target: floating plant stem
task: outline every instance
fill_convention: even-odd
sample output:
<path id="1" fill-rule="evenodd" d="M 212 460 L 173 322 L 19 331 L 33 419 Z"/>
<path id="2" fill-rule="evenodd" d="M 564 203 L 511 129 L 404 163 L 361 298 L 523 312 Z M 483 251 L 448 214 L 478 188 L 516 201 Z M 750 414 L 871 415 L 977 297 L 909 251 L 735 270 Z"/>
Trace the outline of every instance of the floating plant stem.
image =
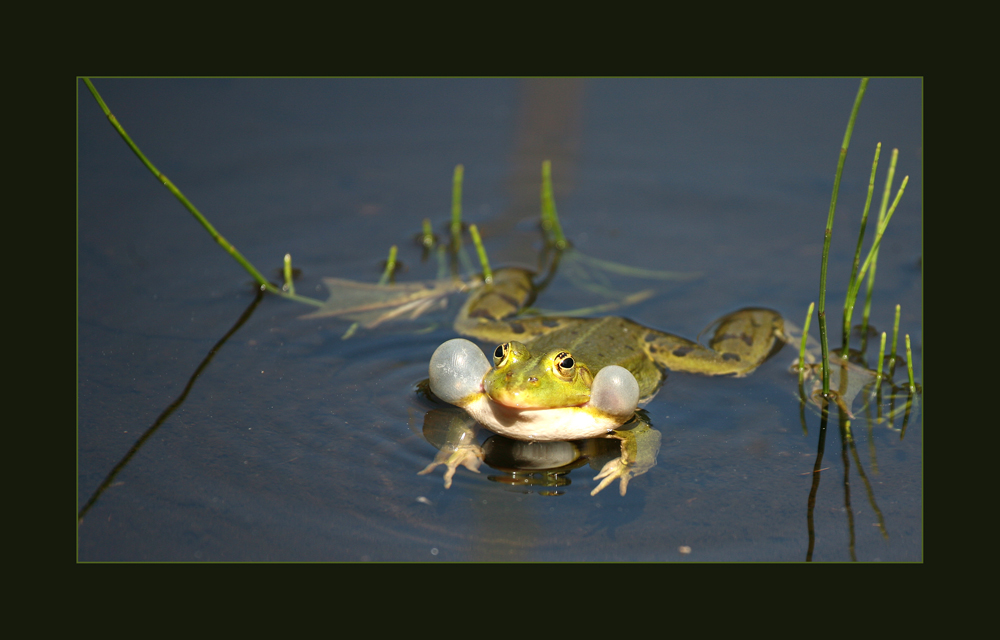
<path id="1" fill-rule="evenodd" d="M 557 249 L 562 250 L 567 247 L 568 243 L 562 231 L 554 201 L 551 177 L 551 161 L 545 160 L 542 165 L 542 209 L 541 222 L 547 241 L 551 242 Z"/>
<path id="2" fill-rule="evenodd" d="M 488 285 L 493 283 L 493 275 L 489 263 L 488 258 L 479 233 L 478 227 L 473 224 L 469 228 L 473 243 L 476 249 L 479 260 L 482 267 L 484 283 Z"/>
<path id="3" fill-rule="evenodd" d="M 837 168 L 825 232 L 822 256 L 818 319 L 819 323 L 822 354 L 822 366 L 823 378 L 822 393 L 824 398 L 828 398 L 830 390 L 830 383 L 829 355 L 825 308 L 825 302 L 827 271 L 832 228 L 841 178 L 850 140 L 853 130 L 854 123 L 868 83 L 868 78 L 862 78 L 849 120 L 838 159 Z"/>
<path id="4" fill-rule="evenodd" d="M 284 265 L 283 269 L 284 281 L 284 290 L 291 294 L 295 294 L 292 269 L 292 263 L 290 253 L 286 253 L 284 257 Z"/>
<path id="5" fill-rule="evenodd" d="M 905 336 L 908 376 L 909 390 L 911 394 L 916 393 L 916 388 L 914 380 L 912 365 L 912 357 L 910 337 L 908 333 Z"/>
<path id="6" fill-rule="evenodd" d="M 391 279 L 396 268 L 398 249 L 396 245 L 392 245 L 390 248 L 384 271 L 378 283 L 380 285 L 384 285 L 390 282 Z"/>
<path id="7" fill-rule="evenodd" d="M 811 302 L 807 312 L 803 327 L 799 356 L 799 383 L 802 384 L 805 368 L 805 356 L 808 333 L 812 315 L 815 307 L 815 303 Z"/>
<path id="8" fill-rule="evenodd" d="M 457 251 L 461 244 L 461 219 L 462 215 L 461 210 L 462 188 L 464 169 L 463 164 L 457 164 L 454 170 L 453 181 L 452 216 L 450 228 L 454 250 Z"/>
<path id="9" fill-rule="evenodd" d="M 845 300 L 843 315 L 842 357 L 847 358 L 849 354 L 849 344 L 851 323 L 857 290 L 855 283 L 858 277 L 858 270 L 870 206 L 874 188 L 874 183 L 881 147 L 880 141 L 876 147 L 865 204 L 862 215 L 859 234 L 847 293 Z M 851 296 L 853 291 L 855 295 Z"/>
<path id="10" fill-rule="evenodd" d="M 198 221 L 221 247 L 243 267 L 253 278 L 261 289 L 292 300 L 316 306 L 323 306 L 323 302 L 284 291 L 267 280 L 231 243 L 227 241 L 173 183 L 150 162 L 128 135 L 112 113 L 94 86 L 88 78 L 82 78 L 111 124 L 130 148 L 151 173 L 167 188 Z"/>
<path id="11" fill-rule="evenodd" d="M 893 149 L 891 156 L 880 208 L 878 219 L 878 224 L 881 225 L 885 217 L 891 193 L 891 187 L 894 175 L 898 157 L 898 149 Z M 871 305 L 878 253 L 877 247 L 874 252 L 868 276 L 866 297 L 862 321 L 862 335 L 866 337 Z"/>

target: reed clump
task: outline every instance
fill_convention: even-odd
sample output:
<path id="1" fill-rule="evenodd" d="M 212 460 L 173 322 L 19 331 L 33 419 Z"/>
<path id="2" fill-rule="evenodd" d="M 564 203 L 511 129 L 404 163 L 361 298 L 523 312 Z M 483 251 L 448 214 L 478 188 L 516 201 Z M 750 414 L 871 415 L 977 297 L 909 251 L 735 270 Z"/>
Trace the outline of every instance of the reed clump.
<path id="1" fill-rule="evenodd" d="M 860 228 L 844 303 L 841 327 L 842 344 L 838 354 L 840 360 L 846 364 L 850 356 L 851 323 L 855 305 L 862 286 L 867 276 L 867 287 L 861 327 L 862 355 L 867 347 L 868 324 L 879 249 L 884 233 L 905 191 L 909 176 L 903 178 L 894 197 L 890 199 L 898 156 L 898 149 L 893 150 L 887 174 L 872 243 L 862 261 L 862 253 L 882 143 L 877 143 L 869 180 L 868 191 L 861 219 Z M 864 77 L 861 81 L 840 150 L 825 232 L 821 265 L 818 319 L 822 357 L 822 386 L 820 395 L 824 402 L 832 400 L 843 406 L 843 401 L 830 386 L 831 367 L 825 302 L 827 286 L 827 271 L 831 236 L 841 177 L 856 117 L 867 87 L 868 79 Z M 883 362 L 886 336 L 883 332 L 875 377 L 877 385 L 885 378 L 891 379 L 895 366 L 900 307 L 897 305 L 888 370 L 883 377 Z M 804 361 L 804 347 L 812 310 L 811 304 L 804 330 L 798 368 L 800 384 L 807 366 Z M 919 387 L 912 379 L 911 353 L 908 347 L 907 358 L 910 394 L 916 393 Z"/>

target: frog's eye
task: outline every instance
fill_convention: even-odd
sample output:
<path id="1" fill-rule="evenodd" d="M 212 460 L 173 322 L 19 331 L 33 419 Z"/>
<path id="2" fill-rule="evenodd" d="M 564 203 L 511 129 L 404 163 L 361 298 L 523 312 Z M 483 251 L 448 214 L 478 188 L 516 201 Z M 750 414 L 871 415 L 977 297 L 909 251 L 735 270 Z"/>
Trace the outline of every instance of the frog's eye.
<path id="1" fill-rule="evenodd" d="M 572 356 L 566 352 L 560 352 L 554 357 L 554 362 L 560 374 L 567 377 L 573 374 L 575 366 L 575 362 Z"/>
<path id="2" fill-rule="evenodd" d="M 495 350 L 493 355 L 494 365 L 499 366 L 506 356 L 510 348 L 509 343 L 504 343 L 497 346 Z"/>

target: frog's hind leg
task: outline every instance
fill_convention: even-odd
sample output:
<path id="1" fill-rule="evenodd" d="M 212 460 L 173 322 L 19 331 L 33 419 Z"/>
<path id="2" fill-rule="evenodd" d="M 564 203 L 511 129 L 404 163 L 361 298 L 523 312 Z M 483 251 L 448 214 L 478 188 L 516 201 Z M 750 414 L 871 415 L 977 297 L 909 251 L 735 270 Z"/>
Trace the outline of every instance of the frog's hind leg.
<path id="1" fill-rule="evenodd" d="M 780 349 L 784 342 L 783 318 L 777 312 L 768 309 L 746 308 L 727 315 L 710 325 L 709 329 L 716 327 L 707 347 L 679 337 L 653 330 L 647 330 L 645 342 L 647 353 L 660 365 L 670 370 L 713 375 L 728 375 L 743 376 L 749 374 Z"/>
<path id="2" fill-rule="evenodd" d="M 533 301 L 535 293 L 530 272 L 516 268 L 506 268 L 495 271 L 493 285 L 479 288 L 469 296 L 455 320 L 454 327 L 458 333 L 496 343 L 514 340 L 525 342 L 554 331 L 582 324 L 587 321 L 579 318 L 562 317 L 518 316 L 520 312 Z"/>
<path id="3" fill-rule="evenodd" d="M 735 375 L 742 376 L 750 373 L 778 352 L 788 340 L 784 330 L 784 321 L 781 315 L 774 310 L 762 308 L 745 308 L 727 315 L 712 325 L 717 327 L 708 345 L 715 351 L 730 360 L 735 356 L 742 360 L 743 366 Z"/>

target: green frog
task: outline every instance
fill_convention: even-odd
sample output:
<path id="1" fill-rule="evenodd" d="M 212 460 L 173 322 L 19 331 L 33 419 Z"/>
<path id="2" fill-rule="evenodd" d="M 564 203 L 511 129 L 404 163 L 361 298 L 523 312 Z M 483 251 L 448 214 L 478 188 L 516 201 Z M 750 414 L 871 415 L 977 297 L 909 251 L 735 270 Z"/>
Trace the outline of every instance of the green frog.
<path id="1" fill-rule="evenodd" d="M 627 468 L 636 464 L 632 431 L 621 428 L 634 419 L 638 405 L 650 401 L 664 380 L 664 369 L 710 375 L 746 376 L 780 349 L 784 335 L 783 320 L 776 311 L 757 308 L 741 309 L 718 320 L 708 347 L 619 317 L 586 318 L 516 316 L 535 295 L 530 272 L 519 269 L 497 270 L 492 286 L 482 286 L 471 293 L 454 322 L 457 333 L 498 343 L 491 363 L 475 344 L 465 339 L 448 340 L 436 350 L 430 361 L 430 389 L 441 399 L 460 408 L 490 430 L 516 440 L 545 442 L 607 437 L 622 439 L 622 457 L 601 471 L 605 481 L 594 493 L 616 477 L 621 477 L 623 495 L 629 474 Z M 469 456 L 481 456 L 463 435 L 461 446 L 442 449 L 442 456 L 420 473 L 427 473 L 439 464 L 447 464 L 446 487 L 459 463 L 475 471 L 478 463 Z M 646 468 L 655 464 L 655 451 L 651 461 L 647 450 Z"/>

